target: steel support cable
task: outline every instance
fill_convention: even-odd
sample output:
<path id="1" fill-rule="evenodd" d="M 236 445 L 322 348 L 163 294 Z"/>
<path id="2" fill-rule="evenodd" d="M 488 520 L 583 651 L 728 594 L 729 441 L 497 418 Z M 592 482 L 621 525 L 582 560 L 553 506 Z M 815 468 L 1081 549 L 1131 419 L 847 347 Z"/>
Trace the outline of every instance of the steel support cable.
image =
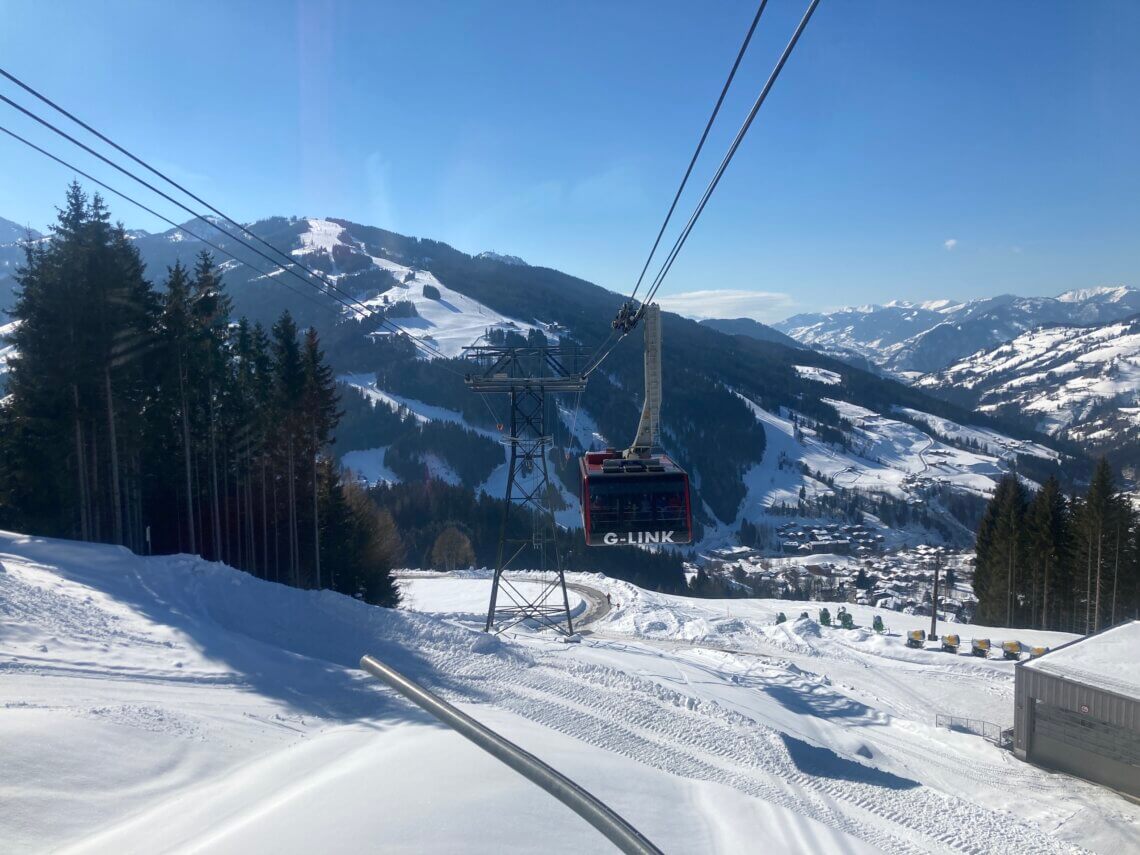
<path id="1" fill-rule="evenodd" d="M 679 201 L 681 196 L 736 74 L 767 4 L 767 0 L 761 0 L 758 8 L 724 84 L 698 142 L 648 256 L 629 299 L 634 301 L 650 264 Z"/>
<path id="2" fill-rule="evenodd" d="M 6 103 L 63 138 L 185 211 L 193 217 L 220 231 L 274 266 L 293 276 L 304 284 L 323 293 L 355 314 L 367 317 L 380 316 L 382 325 L 387 324 L 391 331 L 408 337 L 415 345 L 430 355 L 439 358 L 446 358 L 441 352 L 416 338 L 380 313 L 355 300 L 356 305 L 322 289 L 296 272 L 290 265 L 301 267 L 320 281 L 320 276 L 314 273 L 301 263 L 294 261 L 284 264 L 269 256 L 240 237 L 229 232 L 129 170 L 116 163 L 43 118 L 0 93 L 0 101 Z M 462 377 L 460 372 L 444 367 L 452 373 Z M 333 289 L 342 294 L 339 288 L 326 282 Z M 282 255 L 283 253 L 270 245 L 270 248 Z"/>
<path id="3" fill-rule="evenodd" d="M 657 275 L 649 292 L 642 302 L 643 306 L 651 303 L 712 194 L 770 91 L 820 1 L 811 0 L 810 4 L 739 131 L 704 193 L 697 207 L 679 236 Z M 583 373 L 587 376 L 598 368 L 629 332 L 625 332 L 608 349 L 601 353 Z"/>
<path id="4" fill-rule="evenodd" d="M 182 225 L 178 224 L 127 194 L 96 178 L 7 128 L 0 125 L 0 131 L 111 193 L 134 205 L 192 238 L 210 247 L 233 260 L 250 267 L 261 276 L 269 275 L 249 262 L 239 258 L 231 252 L 204 238 Z M 336 312 L 332 307 L 315 299 L 312 295 L 297 288 L 285 281 L 279 283 L 308 301 L 324 309 Z"/>
<path id="5" fill-rule="evenodd" d="M 12 82 L 101 140 L 183 193 L 250 237 L 284 258 L 291 264 L 295 264 L 356 304 L 360 302 L 340 289 L 330 280 L 315 272 L 280 249 L 274 246 L 242 224 L 218 209 L 159 170 L 140 158 L 26 83 L 0 67 L 0 75 Z M 224 231 L 231 237 L 237 237 Z"/>
<path id="6" fill-rule="evenodd" d="M 767 0 L 761 0 L 753 19 L 698 142 L 644 264 L 628 302 L 634 301 L 666 229 L 677 206 L 709 134 L 745 54 L 767 4 Z M 616 331 L 612 332 L 595 352 L 593 359 L 598 365 L 610 352 L 605 349 L 612 339 Z"/>
<path id="7" fill-rule="evenodd" d="M 232 238 L 276 267 L 288 270 L 284 265 L 242 239 L 227 232 L 205 217 L 163 191 L 93 149 L 45 119 L 0 93 L 0 101 L 6 103 L 83 150 L 175 205 L 195 218 L 220 231 L 228 237 Z M 307 285 L 314 288 L 313 283 L 306 280 L 294 271 L 289 271 Z M 339 300 L 348 308 L 353 308 Z"/>
<path id="8" fill-rule="evenodd" d="M 812 0 L 756 100 L 694 211 L 658 274 L 644 302 L 648 305 L 652 300 L 688 237 L 749 129 L 759 110 L 762 106 L 820 1 Z"/>

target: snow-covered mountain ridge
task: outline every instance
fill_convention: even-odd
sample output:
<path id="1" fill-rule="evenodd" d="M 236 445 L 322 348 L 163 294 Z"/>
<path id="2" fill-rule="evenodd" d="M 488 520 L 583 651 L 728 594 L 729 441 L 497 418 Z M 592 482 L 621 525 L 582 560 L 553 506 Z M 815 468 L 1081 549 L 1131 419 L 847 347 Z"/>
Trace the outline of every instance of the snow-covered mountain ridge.
<path id="1" fill-rule="evenodd" d="M 916 386 L 945 394 L 952 394 L 985 412 L 1019 414 L 1035 421 L 1038 428 L 1046 433 L 1098 446 L 1125 444 L 1140 434 L 1140 316 L 1130 320 L 1086 327 L 1050 326 L 1027 332 L 997 347 L 981 350 L 939 372 L 917 379 Z"/>
<path id="2" fill-rule="evenodd" d="M 769 515 L 796 512 L 827 515 L 853 513 L 852 502 L 873 513 L 867 501 L 922 502 L 920 520 L 939 531 L 931 537 L 964 540 L 971 524 L 951 519 L 936 493 L 960 492 L 972 508 L 1022 455 L 1051 465 L 1056 453 L 1041 450 L 1035 437 L 979 423 L 970 413 L 795 345 L 727 334 L 667 313 L 664 361 L 671 388 L 663 415 L 670 450 L 689 471 L 698 490 L 701 524 L 717 543 L 732 538 L 743 520 L 766 526 Z M 503 490 L 502 402 L 488 408 L 461 383 L 467 365 L 442 363 L 393 341 L 389 329 L 285 274 L 251 258 L 225 234 L 213 238 L 243 260 L 225 259 L 221 265 L 236 315 L 270 326 L 287 307 L 300 325 L 317 327 L 336 373 L 349 381 L 355 433 L 337 438 L 336 453 L 372 483 L 431 476 L 498 496 Z M 249 224 L 251 229 L 449 360 L 489 333 L 497 339 L 596 342 L 604 335 L 622 296 L 557 271 L 462 253 L 447 245 L 334 218 L 279 218 Z M 592 379 L 579 407 L 560 408 L 557 442 L 585 446 L 622 443 L 636 426 L 642 382 L 640 336 L 630 336 Z M 191 264 L 202 246 L 176 230 L 134 238 L 149 274 L 157 282 L 176 260 Z M 933 418 L 969 431 L 990 430 L 1003 435 L 1002 454 L 933 429 Z M 556 466 L 566 507 L 559 515 L 569 526 L 576 516 L 576 488 L 566 466 Z M 362 409 L 382 399 L 395 402 L 403 421 L 369 417 Z M 858 407 L 861 416 L 851 420 L 848 407 Z M 919 539 L 923 533 L 913 528 L 903 535 Z"/>
<path id="3" fill-rule="evenodd" d="M 1084 325 L 1120 321 L 1140 312 L 1140 290 L 1127 286 L 1110 286 L 1067 291 L 1054 298 L 1004 295 L 961 302 L 938 300 L 915 303 L 896 300 L 882 306 L 849 307 L 833 312 L 796 315 L 773 326 L 805 345 L 844 358 L 855 356 L 903 378 L 938 371 L 977 351 L 994 347 L 1027 331 L 1049 324 Z"/>
<path id="4" fill-rule="evenodd" d="M 527 266 L 527 263 L 516 255 L 502 254 L 492 251 L 484 251 L 475 256 L 476 258 L 493 261 L 518 266 Z"/>
<path id="5" fill-rule="evenodd" d="M 0 245 L 11 244 L 15 244 L 26 239 L 29 235 L 34 241 L 43 235 L 37 230 L 28 226 L 19 224 L 13 221 L 0 217 Z"/>

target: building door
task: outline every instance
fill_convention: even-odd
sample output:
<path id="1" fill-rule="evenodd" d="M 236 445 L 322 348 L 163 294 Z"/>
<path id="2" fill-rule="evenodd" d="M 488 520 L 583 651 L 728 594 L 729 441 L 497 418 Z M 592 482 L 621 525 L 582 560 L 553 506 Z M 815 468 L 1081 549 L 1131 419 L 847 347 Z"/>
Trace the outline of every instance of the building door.
<path id="1" fill-rule="evenodd" d="M 1033 713 L 1033 727 L 1028 756 L 1032 762 L 1082 777 L 1140 797 L 1140 734 L 1090 716 L 1047 704 L 1037 700 Z"/>

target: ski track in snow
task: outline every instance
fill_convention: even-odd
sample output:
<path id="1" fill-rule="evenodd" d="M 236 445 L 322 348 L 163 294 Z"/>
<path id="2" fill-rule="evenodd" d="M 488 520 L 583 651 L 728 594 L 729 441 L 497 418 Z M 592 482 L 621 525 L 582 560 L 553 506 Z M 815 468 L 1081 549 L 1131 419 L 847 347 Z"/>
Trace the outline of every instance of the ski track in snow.
<path id="1" fill-rule="evenodd" d="M 336 800 L 337 781 L 354 775 L 347 746 L 384 744 L 412 726 L 383 723 L 406 706 L 355 669 L 358 656 L 369 651 L 477 715 L 525 738 L 541 754 L 580 744 L 569 769 L 596 791 L 623 800 L 640 786 L 713 786 L 806 823 L 804 847 L 905 852 L 1003 852 L 1068 852 L 1087 830 L 1097 828 L 1096 849 L 1111 852 L 1136 831 L 1140 810 L 1089 784 L 1041 772 L 974 738 L 930 727 L 932 690 L 959 691 L 1011 706 L 1009 663 L 950 660 L 863 632 L 833 633 L 804 620 L 771 627 L 772 603 L 732 601 L 736 615 L 719 615 L 725 604 L 652 594 L 596 575 L 573 574 L 576 583 L 612 594 L 615 604 L 580 645 L 562 645 L 526 630 L 492 640 L 467 626 L 486 579 L 403 580 L 413 611 L 376 609 L 337 594 L 293 590 L 187 556 L 143 559 L 119 548 L 0 535 L 0 758 L 14 773 L 0 800 L 0 837 L 17 841 L 16 851 L 61 845 L 100 830 L 91 848 L 145 851 L 156 831 L 187 847 L 271 833 L 255 823 L 290 800 L 279 763 L 306 757 L 313 788 Z M 678 822 L 675 788 L 667 797 L 629 804 L 632 818 L 651 837 Z M 706 823 L 681 823 L 682 836 L 657 841 L 680 852 L 715 847 Z M 590 780 L 591 756 L 622 763 L 619 780 Z M 726 811 L 711 824 L 748 840 L 744 815 Z M 202 830 L 220 803 L 237 817 Z M 242 789 L 221 796 L 218 789 L 238 768 Z M 370 817 L 369 834 L 383 834 L 383 817 Z M 477 852 L 498 849 L 493 839 L 470 844 Z M 39 733 L 34 751 L 27 753 L 27 734 Z"/>

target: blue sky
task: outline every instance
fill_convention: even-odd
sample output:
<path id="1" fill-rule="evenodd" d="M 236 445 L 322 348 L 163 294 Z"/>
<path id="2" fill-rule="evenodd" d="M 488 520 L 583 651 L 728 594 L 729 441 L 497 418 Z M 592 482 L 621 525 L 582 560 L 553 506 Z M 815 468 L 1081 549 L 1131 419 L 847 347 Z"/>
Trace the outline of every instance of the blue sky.
<path id="1" fill-rule="evenodd" d="M 756 5 L 750 2 L 474 2 L 127 3 L 0 0 L 0 64 L 173 175 L 225 211 L 245 221 L 276 214 L 342 217 L 448 242 L 470 253 L 493 248 L 627 292 L 631 287 Z M 895 299 L 963 298 L 997 293 L 1054 294 L 1069 288 L 1118 283 L 1140 285 L 1140 50 L 1140 2 L 931 2 L 823 0 L 806 33 L 660 293 L 715 292 L 673 303 L 693 313 L 775 320 L 796 312 Z M 806 5 L 806 0 L 771 0 L 685 203 L 686 216 Z M 71 174 L 4 137 L 0 143 L 0 216 L 42 228 L 51 220 Z M 103 177 L 113 174 L 0 104 L 0 122 Z M 112 210 L 130 227 L 165 228 L 121 201 Z M 0 91 L 30 106 L 31 100 L 4 81 Z"/>

